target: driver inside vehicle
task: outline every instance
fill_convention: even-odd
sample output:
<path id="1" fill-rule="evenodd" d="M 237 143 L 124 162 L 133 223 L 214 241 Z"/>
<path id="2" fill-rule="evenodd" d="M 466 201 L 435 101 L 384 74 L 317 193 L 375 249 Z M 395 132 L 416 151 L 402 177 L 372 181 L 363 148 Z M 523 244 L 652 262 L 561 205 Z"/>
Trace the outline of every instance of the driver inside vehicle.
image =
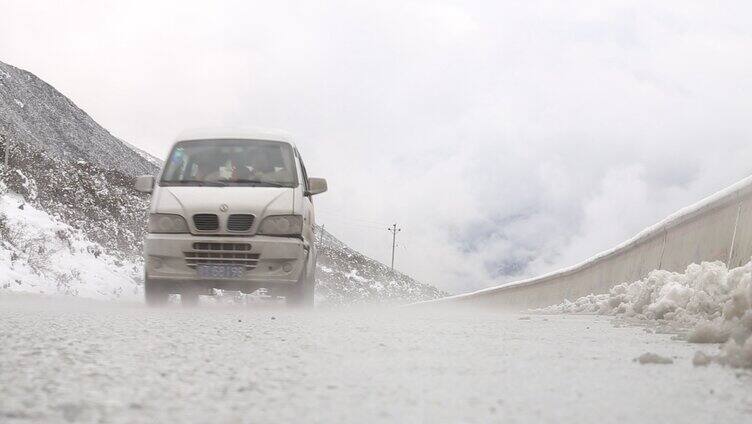
<path id="1" fill-rule="evenodd" d="M 274 168 L 271 164 L 265 151 L 259 150 L 249 157 L 249 164 L 252 171 L 251 172 L 252 178 L 260 180 L 264 180 L 264 177 L 268 177 L 275 172 Z"/>
<path id="2" fill-rule="evenodd" d="M 216 181 L 220 179 L 221 175 L 221 167 L 227 163 L 228 159 L 226 155 L 220 154 L 216 154 L 214 155 L 206 155 L 200 156 L 196 162 L 194 177 L 195 180 L 202 181 Z"/>
<path id="3" fill-rule="evenodd" d="M 264 146 L 255 148 L 231 147 L 226 147 L 219 149 L 210 149 L 204 148 L 196 152 L 187 152 L 179 151 L 180 158 L 175 163 L 176 170 L 166 173 L 179 179 L 180 173 L 180 163 L 185 163 L 187 167 L 184 179 L 200 182 L 225 182 L 229 183 L 258 182 L 263 182 L 271 184 L 290 184 L 294 179 L 290 166 L 286 163 L 278 148 Z"/>

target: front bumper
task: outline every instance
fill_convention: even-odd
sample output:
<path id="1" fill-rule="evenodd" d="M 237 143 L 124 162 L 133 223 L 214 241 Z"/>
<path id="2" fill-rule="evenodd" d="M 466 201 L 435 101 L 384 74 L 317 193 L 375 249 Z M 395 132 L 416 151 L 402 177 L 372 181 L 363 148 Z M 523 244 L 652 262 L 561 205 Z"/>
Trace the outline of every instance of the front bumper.
<path id="1" fill-rule="evenodd" d="M 200 283 L 211 284 L 215 287 L 243 286 L 243 285 L 263 287 L 292 285 L 297 283 L 305 269 L 310 248 L 304 240 L 298 238 L 261 236 L 239 237 L 203 236 L 188 234 L 148 234 L 144 244 L 146 277 L 151 280 L 158 280 L 175 283 Z M 250 249 L 241 253 L 253 255 L 255 267 L 246 269 L 242 278 L 233 279 L 207 280 L 199 277 L 195 268 L 189 265 L 191 252 L 195 253 L 197 246 L 204 246 L 208 244 L 250 244 Z"/>

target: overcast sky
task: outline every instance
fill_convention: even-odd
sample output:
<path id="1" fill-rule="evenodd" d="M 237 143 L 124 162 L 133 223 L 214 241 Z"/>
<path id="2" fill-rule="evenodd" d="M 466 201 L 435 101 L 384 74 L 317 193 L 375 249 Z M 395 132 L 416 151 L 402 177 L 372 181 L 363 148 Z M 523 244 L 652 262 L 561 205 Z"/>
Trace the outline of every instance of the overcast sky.
<path id="1" fill-rule="evenodd" d="M 386 227 L 394 221 L 401 227 L 396 267 L 452 293 L 471 290 L 570 265 L 618 243 L 670 213 L 752 173 L 752 1 L 724 2 L 725 7 L 690 1 L 601 2 L 471 1 L 442 2 L 402 1 L 257 2 L 113 1 L 40 2 L 0 0 L 0 60 L 33 72 L 63 92 L 112 133 L 162 158 L 178 131 L 197 126 L 260 126 L 286 129 L 295 135 L 310 174 L 328 178 L 331 191 L 316 198 L 319 223 L 356 249 L 388 263 L 392 241 Z"/>

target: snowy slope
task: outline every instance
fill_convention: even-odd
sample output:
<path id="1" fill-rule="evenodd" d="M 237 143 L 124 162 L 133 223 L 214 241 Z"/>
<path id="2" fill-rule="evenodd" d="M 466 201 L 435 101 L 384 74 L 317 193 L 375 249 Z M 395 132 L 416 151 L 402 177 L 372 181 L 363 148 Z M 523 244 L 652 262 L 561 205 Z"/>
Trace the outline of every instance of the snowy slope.
<path id="1" fill-rule="evenodd" d="M 139 155 L 149 163 L 149 164 L 158 169 L 161 168 L 164 163 L 164 161 L 133 145 L 123 140 L 119 139 L 119 140 L 132 149 Z"/>
<path id="2" fill-rule="evenodd" d="M 106 253 L 99 244 L 92 242 L 81 232 L 27 203 L 20 196 L 7 193 L 0 194 L 0 289 L 48 294 L 53 293 L 103 298 L 140 297 L 142 263 L 122 259 Z"/>
<path id="3" fill-rule="evenodd" d="M 389 267 L 362 254 L 352 249 L 320 227 L 317 230 L 317 245 L 319 249 L 319 255 L 317 271 L 317 300 L 321 303 L 362 303 L 378 301 L 402 303 L 407 302 L 439 298 L 448 295 L 432 286 L 420 283 L 408 276 L 397 271 L 391 271 Z"/>
<path id="4" fill-rule="evenodd" d="M 95 297 L 109 297 L 141 291 L 141 256 L 149 198 L 133 189 L 134 176 L 142 174 L 156 174 L 161 164 L 160 160 L 111 135 L 63 95 L 30 73 L 0 62 L 0 130 L 10 135 L 12 142 L 10 169 L 5 170 L 0 161 L 0 222 L 4 226 L 0 236 L 0 287 L 13 290 L 56 292 Z M 350 249 L 330 234 L 321 232 L 317 297 L 322 303 L 336 304 L 345 302 L 406 301 L 433 299 L 443 294 L 434 288 L 417 282 L 402 274 L 391 274 L 387 267 Z M 59 230 L 70 242 L 56 238 Z M 0 136 L 0 151 L 5 150 L 5 143 Z M 92 263 L 89 269 L 80 265 Z M 23 211 L 16 207 L 25 203 Z"/>
<path id="5" fill-rule="evenodd" d="M 128 175 L 148 174 L 154 172 L 156 167 L 142 158 L 138 153 L 108 132 L 64 95 L 31 73 L 0 62 L 0 129 L 5 125 L 13 140 L 21 143 L 35 145 L 55 156 L 69 160 L 85 160 L 105 170 L 116 170 Z"/>
<path id="6" fill-rule="evenodd" d="M 14 142 L 10 163 L 10 170 L 6 171 L 0 165 L 0 176 L 8 191 L 17 193 L 40 209 L 62 220 L 108 250 L 122 257 L 132 257 L 140 254 L 142 241 L 145 234 L 145 221 L 147 216 L 148 196 L 136 192 L 133 187 L 133 178 L 118 171 L 106 170 L 84 160 L 68 160 L 33 144 Z M 0 150 L 6 145 L 0 141 Z"/>

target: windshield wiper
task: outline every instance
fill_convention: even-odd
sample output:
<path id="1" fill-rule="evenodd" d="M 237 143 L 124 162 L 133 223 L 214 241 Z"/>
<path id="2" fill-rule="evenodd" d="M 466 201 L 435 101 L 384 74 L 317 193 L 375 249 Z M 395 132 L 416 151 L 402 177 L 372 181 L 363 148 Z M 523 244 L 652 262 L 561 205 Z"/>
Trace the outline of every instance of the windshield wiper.
<path id="1" fill-rule="evenodd" d="M 288 187 L 287 185 L 266 181 L 250 179 L 239 179 L 235 180 L 222 180 L 232 183 L 254 184 L 270 186 L 271 187 Z"/>
<path id="2" fill-rule="evenodd" d="M 179 180 L 177 181 L 165 181 L 166 183 L 170 184 L 191 185 L 204 186 L 208 186 L 223 187 L 228 185 L 224 182 L 218 181 L 213 181 L 191 180 Z"/>

